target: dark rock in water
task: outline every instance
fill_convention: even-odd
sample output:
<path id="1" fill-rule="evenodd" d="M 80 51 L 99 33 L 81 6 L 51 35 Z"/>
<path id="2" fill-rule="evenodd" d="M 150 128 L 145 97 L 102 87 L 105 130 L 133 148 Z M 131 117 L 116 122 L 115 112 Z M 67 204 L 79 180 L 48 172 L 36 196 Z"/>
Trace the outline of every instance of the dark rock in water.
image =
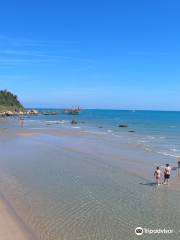
<path id="1" fill-rule="evenodd" d="M 75 120 L 72 120 L 71 123 L 72 124 L 76 124 L 79 123 Z"/>
<path id="2" fill-rule="evenodd" d="M 56 112 L 43 112 L 40 114 L 45 115 L 58 115 L 60 113 Z"/>
<path id="3" fill-rule="evenodd" d="M 64 114 L 67 114 L 76 115 L 80 114 L 80 110 L 81 111 L 79 107 L 78 108 L 72 109 L 64 109 Z"/>
<path id="4" fill-rule="evenodd" d="M 136 131 L 133 130 L 131 130 L 127 132 L 133 133 Z"/>
<path id="5" fill-rule="evenodd" d="M 100 128 L 104 128 L 101 126 L 97 127 Z"/>
<path id="6" fill-rule="evenodd" d="M 129 126 L 127 125 L 120 125 L 117 127 L 127 128 Z"/>

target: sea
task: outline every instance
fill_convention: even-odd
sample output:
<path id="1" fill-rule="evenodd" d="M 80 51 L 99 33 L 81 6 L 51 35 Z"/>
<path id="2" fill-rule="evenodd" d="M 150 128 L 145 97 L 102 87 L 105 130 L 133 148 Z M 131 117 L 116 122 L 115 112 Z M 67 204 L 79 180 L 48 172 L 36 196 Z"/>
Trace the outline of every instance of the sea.
<path id="1" fill-rule="evenodd" d="M 63 109 L 37 109 L 41 112 L 58 112 L 58 115 L 41 115 L 28 118 L 25 118 L 26 126 L 33 128 L 43 127 L 56 128 L 77 128 L 81 129 L 85 131 L 99 132 L 110 134 L 117 136 L 122 134 L 130 141 L 135 141 L 138 143 L 148 151 L 156 152 L 161 155 L 168 156 L 175 159 L 180 157 L 180 112 L 170 111 L 151 111 L 129 110 L 82 110 L 79 115 L 73 115 L 63 114 Z M 72 120 L 76 120 L 78 123 L 75 127 L 70 124 Z M 127 125 L 127 127 L 120 127 L 120 125 Z"/>

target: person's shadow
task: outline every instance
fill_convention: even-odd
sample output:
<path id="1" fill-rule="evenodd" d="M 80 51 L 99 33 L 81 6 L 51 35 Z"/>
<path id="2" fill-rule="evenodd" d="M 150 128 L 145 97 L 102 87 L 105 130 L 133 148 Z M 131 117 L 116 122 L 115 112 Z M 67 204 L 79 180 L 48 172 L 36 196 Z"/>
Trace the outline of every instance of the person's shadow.
<path id="1" fill-rule="evenodd" d="M 138 183 L 141 185 L 152 187 L 156 186 L 157 184 L 154 182 L 147 182 L 145 183 Z"/>

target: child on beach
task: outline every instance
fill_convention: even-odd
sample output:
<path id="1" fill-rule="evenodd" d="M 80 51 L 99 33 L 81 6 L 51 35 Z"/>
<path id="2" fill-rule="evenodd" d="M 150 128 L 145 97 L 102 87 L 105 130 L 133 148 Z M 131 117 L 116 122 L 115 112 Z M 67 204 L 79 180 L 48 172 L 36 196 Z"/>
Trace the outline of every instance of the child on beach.
<path id="1" fill-rule="evenodd" d="M 169 183 L 169 179 L 171 174 L 171 168 L 169 164 L 166 164 L 166 166 L 164 170 L 164 184 L 168 184 Z"/>
<path id="2" fill-rule="evenodd" d="M 160 185 L 161 171 L 159 167 L 160 166 L 158 166 L 155 171 L 154 174 L 154 176 L 156 180 L 156 184 L 159 185 Z"/>

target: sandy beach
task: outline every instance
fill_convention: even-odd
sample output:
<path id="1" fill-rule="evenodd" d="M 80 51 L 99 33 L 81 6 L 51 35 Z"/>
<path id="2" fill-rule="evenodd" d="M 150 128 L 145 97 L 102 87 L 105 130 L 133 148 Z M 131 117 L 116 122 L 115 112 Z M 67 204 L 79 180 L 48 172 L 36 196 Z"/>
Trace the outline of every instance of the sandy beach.
<path id="1" fill-rule="evenodd" d="M 13 214 L 12 209 L 10 211 L 10 205 L 9 207 L 7 203 L 0 195 L 0 239 L 3 240 L 32 240 L 32 238 L 27 231 L 23 228 L 22 223 L 20 223 L 20 220 Z"/>
<path id="2" fill-rule="evenodd" d="M 138 146 L 122 136 L 115 136 L 101 132 L 85 131 L 76 128 L 64 129 L 47 129 L 5 129 L 1 131 L 1 137 L 0 148 L 1 152 L 0 171 L 0 190 L 8 201 L 13 211 L 9 211 L 3 200 L 0 204 L 1 213 L 0 218 L 0 240 L 19 240 L 36 238 L 46 240 L 100 240 L 109 239 L 118 240 L 135 239 L 134 230 L 139 225 L 153 228 L 157 226 L 161 227 L 178 228 L 178 222 L 180 218 L 180 213 L 178 209 L 178 201 L 180 194 L 178 190 L 178 176 L 174 175 L 170 186 L 160 186 L 159 191 L 154 187 L 152 174 L 154 165 L 165 160 L 153 152 L 147 152 Z M 166 237 L 166 239 L 176 239 L 177 235 Z M 156 239 L 148 235 L 145 239 Z M 165 219 L 168 214 L 169 218 Z"/>

